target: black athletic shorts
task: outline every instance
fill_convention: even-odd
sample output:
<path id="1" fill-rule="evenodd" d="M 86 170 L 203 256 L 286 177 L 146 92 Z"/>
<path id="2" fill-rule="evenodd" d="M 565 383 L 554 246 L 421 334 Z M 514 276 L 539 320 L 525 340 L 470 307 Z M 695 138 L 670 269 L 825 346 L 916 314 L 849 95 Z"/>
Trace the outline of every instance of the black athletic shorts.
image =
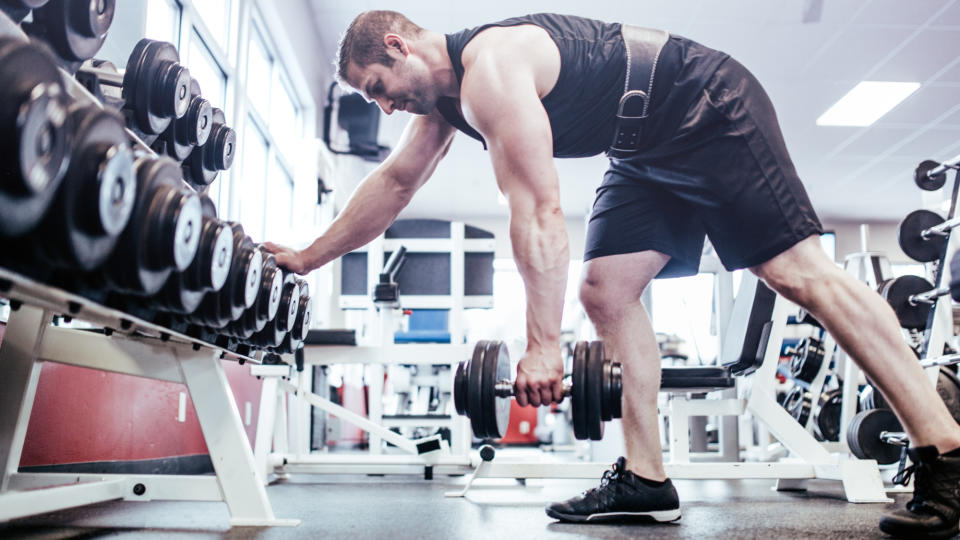
<path id="1" fill-rule="evenodd" d="M 657 139 L 634 156 L 621 160 L 613 159 L 597 192 L 586 235 L 585 260 L 604 256 L 655 250 L 672 257 L 658 277 L 679 277 L 697 273 L 705 235 L 709 237 L 724 266 L 730 270 L 762 264 L 809 236 L 821 233 L 823 229 L 788 154 L 772 103 L 756 78 L 737 61 L 729 57 L 720 64 L 681 120 L 671 124 L 666 134 L 662 126 L 651 126 L 650 136 Z"/>

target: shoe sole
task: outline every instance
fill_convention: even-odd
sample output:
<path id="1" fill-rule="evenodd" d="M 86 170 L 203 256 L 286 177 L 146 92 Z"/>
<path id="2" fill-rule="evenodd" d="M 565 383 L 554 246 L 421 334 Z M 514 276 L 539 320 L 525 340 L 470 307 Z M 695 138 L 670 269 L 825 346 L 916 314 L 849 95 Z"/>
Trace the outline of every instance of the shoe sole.
<path id="1" fill-rule="evenodd" d="M 948 529 L 930 530 L 923 530 L 903 528 L 881 522 L 879 527 L 881 531 L 891 536 L 899 538 L 924 539 L 947 538 L 951 538 L 955 536 L 960 532 L 960 528 L 956 525 Z"/>
<path id="2" fill-rule="evenodd" d="M 679 509 L 645 512 L 614 512 L 585 515 L 567 514 L 550 510 L 546 511 L 547 515 L 552 518 L 567 522 L 588 523 L 625 522 L 633 522 L 662 523 L 676 521 L 682 517 Z"/>

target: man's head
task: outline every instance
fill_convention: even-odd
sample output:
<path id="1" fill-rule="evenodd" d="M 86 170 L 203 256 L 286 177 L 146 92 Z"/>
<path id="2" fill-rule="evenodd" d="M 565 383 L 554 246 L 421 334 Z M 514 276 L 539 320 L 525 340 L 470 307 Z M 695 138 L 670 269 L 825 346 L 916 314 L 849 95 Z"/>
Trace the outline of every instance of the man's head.
<path id="1" fill-rule="evenodd" d="M 427 32 L 398 12 L 391 11 L 367 11 L 357 16 L 349 26 L 340 41 L 337 62 L 337 79 L 343 85 L 354 88 L 368 99 L 376 101 L 385 112 L 391 113 L 395 110 L 404 110 L 417 114 L 428 114 L 435 108 L 439 92 L 420 48 L 421 40 Z"/>

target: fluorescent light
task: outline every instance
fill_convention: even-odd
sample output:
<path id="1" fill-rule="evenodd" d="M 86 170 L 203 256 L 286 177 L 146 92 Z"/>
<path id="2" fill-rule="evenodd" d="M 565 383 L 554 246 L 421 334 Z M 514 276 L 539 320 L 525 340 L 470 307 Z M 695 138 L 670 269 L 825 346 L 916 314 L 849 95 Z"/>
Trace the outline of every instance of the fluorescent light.
<path id="1" fill-rule="evenodd" d="M 862 81 L 817 119 L 816 124 L 820 126 L 857 126 L 864 127 L 872 124 L 917 90 L 921 84 L 916 82 L 902 82 Z"/>
<path id="2" fill-rule="evenodd" d="M 506 198 L 503 193 L 498 190 L 497 195 L 497 200 L 500 205 L 504 206 L 508 206 L 508 202 Z"/>

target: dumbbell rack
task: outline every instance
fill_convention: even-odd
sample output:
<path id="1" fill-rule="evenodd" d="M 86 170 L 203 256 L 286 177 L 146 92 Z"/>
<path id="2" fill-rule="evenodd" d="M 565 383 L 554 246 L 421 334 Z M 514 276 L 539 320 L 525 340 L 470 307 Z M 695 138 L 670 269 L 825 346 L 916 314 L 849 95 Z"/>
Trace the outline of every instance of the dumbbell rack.
<path id="1" fill-rule="evenodd" d="M 0 297 L 9 298 L 12 310 L 0 349 L 0 495 L 0 522 L 37 514 L 113 500 L 141 501 L 164 500 L 195 501 L 222 501 L 228 505 L 231 526 L 296 526 L 300 520 L 277 519 L 268 499 L 220 360 L 259 363 L 261 356 L 241 356 L 211 344 L 161 327 L 70 293 L 32 280 L 25 276 L 0 268 Z M 54 362 L 184 384 L 190 394 L 214 468 L 216 476 L 49 473 L 20 473 L 19 464 L 43 362 Z M 63 79 L 72 100 L 103 106 L 65 71 Z M 54 316 L 60 313 L 103 329 L 100 333 L 51 325 Z M 0 36 L 28 40 L 20 27 L 0 12 Z M 128 134 L 136 149 L 153 152 L 127 128 Z"/>

